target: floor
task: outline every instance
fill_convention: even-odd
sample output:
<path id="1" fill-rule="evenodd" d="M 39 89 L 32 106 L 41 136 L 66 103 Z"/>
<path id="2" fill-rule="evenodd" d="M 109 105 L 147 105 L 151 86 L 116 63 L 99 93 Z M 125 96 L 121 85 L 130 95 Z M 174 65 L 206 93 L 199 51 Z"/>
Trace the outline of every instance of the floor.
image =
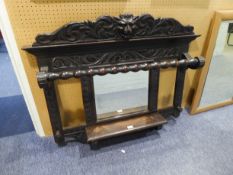
<path id="1" fill-rule="evenodd" d="M 24 100 L 19 86 L 9 57 L 5 46 L 3 40 L 0 40 L 0 109 L 1 113 L 0 118 L 0 138 L 3 137 L 19 134 L 32 131 L 34 130 L 31 119 L 30 117 Z"/>
<path id="2" fill-rule="evenodd" d="M 90 150 L 89 146 L 81 143 L 71 143 L 64 147 L 57 147 L 52 138 L 41 138 L 36 135 L 35 132 L 31 132 L 15 136 L 6 137 L 0 139 L 0 163 L 1 175 L 49 175 L 53 174 L 60 175 L 152 175 L 233 175 L 233 106 L 226 107 L 200 114 L 192 118 L 185 110 L 179 118 L 170 120 L 160 131 L 152 131 L 145 136 L 119 143 L 111 144 L 96 151 Z"/>

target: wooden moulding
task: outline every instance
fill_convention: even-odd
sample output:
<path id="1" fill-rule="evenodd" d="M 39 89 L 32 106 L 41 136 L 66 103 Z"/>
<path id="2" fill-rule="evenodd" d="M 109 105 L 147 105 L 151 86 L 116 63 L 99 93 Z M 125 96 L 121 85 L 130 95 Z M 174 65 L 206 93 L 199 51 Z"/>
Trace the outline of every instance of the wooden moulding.
<path id="1" fill-rule="evenodd" d="M 167 121 L 161 114 L 157 113 L 151 113 L 153 114 L 148 114 L 135 117 L 123 120 L 113 122 L 109 123 L 97 124 L 90 126 L 86 127 L 87 141 L 89 142 L 106 139 L 111 137 L 118 136 L 128 133 L 131 133 L 149 128 L 150 128 L 163 125 L 163 124 L 167 123 Z"/>

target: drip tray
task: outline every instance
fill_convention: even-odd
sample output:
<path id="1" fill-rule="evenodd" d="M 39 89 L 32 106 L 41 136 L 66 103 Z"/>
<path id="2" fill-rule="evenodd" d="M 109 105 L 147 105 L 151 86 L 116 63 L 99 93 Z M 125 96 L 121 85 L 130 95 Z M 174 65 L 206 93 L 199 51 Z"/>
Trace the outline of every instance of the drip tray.
<path id="1" fill-rule="evenodd" d="M 147 114 L 131 118 L 118 121 L 115 121 L 107 123 L 103 123 L 90 126 L 86 127 L 87 139 L 88 142 L 105 139 L 106 138 L 117 136 L 129 133 L 131 133 L 145 129 L 154 127 L 162 125 L 166 123 L 167 123 L 167 121 L 161 114 L 157 113 L 153 113 L 151 114 Z"/>

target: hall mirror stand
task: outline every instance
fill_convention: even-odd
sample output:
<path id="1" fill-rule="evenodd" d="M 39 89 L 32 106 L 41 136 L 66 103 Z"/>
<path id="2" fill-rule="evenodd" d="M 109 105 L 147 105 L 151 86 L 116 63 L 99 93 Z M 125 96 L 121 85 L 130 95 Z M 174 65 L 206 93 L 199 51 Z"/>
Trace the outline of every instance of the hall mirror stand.
<path id="1" fill-rule="evenodd" d="M 204 65 L 204 59 L 201 57 L 192 58 L 188 53 L 189 43 L 199 36 L 194 34 L 192 26 L 184 26 L 176 20 L 172 18 L 156 19 L 148 14 L 138 16 L 134 16 L 130 14 L 125 14 L 118 17 L 104 16 L 99 18 L 94 22 L 87 22 L 67 24 L 54 32 L 50 34 L 44 34 L 36 36 L 36 41 L 32 46 L 23 48 L 23 49 L 36 56 L 40 70 L 37 75 L 37 79 L 40 87 L 43 88 L 49 113 L 55 141 L 58 145 L 63 145 L 72 140 L 77 140 L 84 143 L 89 143 L 94 147 L 101 140 L 126 134 L 142 131 L 151 128 L 160 129 L 167 121 L 167 117 L 171 116 L 178 117 L 182 110 L 181 106 L 184 83 L 187 68 L 196 69 Z M 127 110 L 130 112 L 122 113 L 123 109 L 116 109 L 115 114 L 98 120 L 97 114 L 95 94 L 95 84 L 92 78 L 97 75 L 104 77 L 106 75 L 133 72 L 136 74 L 140 71 L 148 71 L 148 103 L 146 108 L 142 110 Z M 83 101 L 85 113 L 86 124 L 79 127 L 66 129 L 62 125 L 54 84 L 55 81 L 60 79 L 65 80 L 71 78 L 81 78 Z M 159 87 L 160 69 L 165 69 L 170 67 L 177 68 L 173 106 L 158 111 L 158 93 Z"/>

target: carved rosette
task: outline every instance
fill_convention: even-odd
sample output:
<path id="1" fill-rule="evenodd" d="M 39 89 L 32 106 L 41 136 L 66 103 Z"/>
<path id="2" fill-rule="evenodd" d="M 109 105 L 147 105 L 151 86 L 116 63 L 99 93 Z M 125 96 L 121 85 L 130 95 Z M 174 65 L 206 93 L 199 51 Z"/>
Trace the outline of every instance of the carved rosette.
<path id="1" fill-rule="evenodd" d="M 99 18 L 94 22 L 89 21 L 77 23 L 71 23 L 64 26 L 52 33 L 39 35 L 36 38 L 36 42 L 32 45 L 36 46 L 41 45 L 67 44 L 86 42 L 96 41 L 101 40 L 124 40 L 141 38 L 156 37 L 161 37 L 187 35 L 193 35 L 193 26 L 184 26 L 176 20 L 172 18 L 155 18 L 149 14 L 145 14 L 140 16 L 134 16 L 131 14 L 125 14 L 118 17 L 104 16 Z"/>

